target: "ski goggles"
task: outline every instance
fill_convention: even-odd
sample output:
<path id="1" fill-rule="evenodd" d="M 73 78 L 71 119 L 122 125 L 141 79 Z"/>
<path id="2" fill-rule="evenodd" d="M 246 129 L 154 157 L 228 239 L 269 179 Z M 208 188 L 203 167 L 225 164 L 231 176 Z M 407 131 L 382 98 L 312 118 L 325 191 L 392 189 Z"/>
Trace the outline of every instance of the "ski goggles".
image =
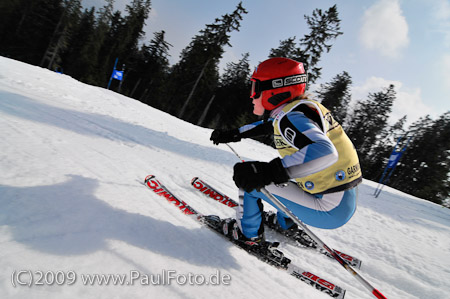
<path id="1" fill-rule="evenodd" d="M 262 91 L 275 89 L 293 85 L 303 84 L 307 84 L 307 74 L 300 74 L 298 75 L 288 76 L 262 81 L 255 78 L 251 78 L 252 85 L 251 87 L 250 98 L 260 98 Z"/>

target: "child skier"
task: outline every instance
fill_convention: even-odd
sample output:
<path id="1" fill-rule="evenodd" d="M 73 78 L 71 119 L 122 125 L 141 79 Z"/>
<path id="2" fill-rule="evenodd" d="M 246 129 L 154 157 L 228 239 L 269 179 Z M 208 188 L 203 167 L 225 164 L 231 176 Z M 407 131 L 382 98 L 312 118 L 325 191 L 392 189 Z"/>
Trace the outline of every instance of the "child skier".
<path id="1" fill-rule="evenodd" d="M 233 236 L 250 244 L 258 244 L 264 241 L 264 228 L 262 218 L 263 207 L 262 200 L 274 205 L 259 189 L 264 187 L 275 196 L 304 223 L 318 228 L 331 229 L 337 228 L 348 222 L 356 210 L 357 186 L 363 179 L 356 150 L 340 125 L 333 118 L 330 112 L 321 104 L 304 96 L 307 81 L 307 77 L 302 63 L 286 58 L 271 58 L 258 65 L 251 78 L 252 84 L 251 92 L 254 108 L 253 113 L 260 116 L 266 115 L 264 120 L 232 130 L 214 130 L 210 138 L 214 144 L 236 142 L 244 138 L 273 134 L 275 145 L 281 157 L 268 162 L 251 161 L 235 164 L 233 179 L 240 189 L 239 196 L 240 204 L 237 210 L 236 223 L 232 223 Z M 294 222 L 279 210 L 270 220 L 281 229 L 290 229 Z"/>

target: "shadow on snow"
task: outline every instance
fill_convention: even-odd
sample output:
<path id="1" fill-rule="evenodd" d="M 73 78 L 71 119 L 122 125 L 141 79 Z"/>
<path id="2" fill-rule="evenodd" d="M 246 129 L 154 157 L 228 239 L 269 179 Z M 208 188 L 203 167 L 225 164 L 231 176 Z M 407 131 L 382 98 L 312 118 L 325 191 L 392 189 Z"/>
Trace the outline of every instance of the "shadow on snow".
<path id="1" fill-rule="evenodd" d="M 119 240 L 133 246 L 194 264 L 213 266 L 224 268 L 240 268 L 228 251 L 230 245 L 222 247 L 223 241 L 216 246 L 211 246 L 213 239 L 210 231 L 206 229 L 189 229 L 139 214 L 117 209 L 98 199 L 94 195 L 98 184 L 96 180 L 79 176 L 70 176 L 69 181 L 49 186 L 16 187 L 0 185 L 0 225 L 7 225 L 15 241 L 23 244 L 35 250 L 56 255 L 82 255 L 101 250 L 109 250 L 108 240 Z M 204 248 L 211 245 L 210 251 Z"/>

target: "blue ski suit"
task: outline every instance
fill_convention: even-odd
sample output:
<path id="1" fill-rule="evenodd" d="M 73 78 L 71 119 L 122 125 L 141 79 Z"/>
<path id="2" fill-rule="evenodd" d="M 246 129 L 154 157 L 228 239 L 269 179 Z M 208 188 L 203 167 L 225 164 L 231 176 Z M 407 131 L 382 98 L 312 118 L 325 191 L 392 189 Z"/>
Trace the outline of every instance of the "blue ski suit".
<path id="1" fill-rule="evenodd" d="M 272 184 L 265 187 L 275 196 L 305 224 L 324 229 L 335 229 L 347 223 L 355 212 L 357 203 L 357 185 L 363 180 L 355 148 L 341 127 L 332 117 L 330 112 L 320 103 L 310 100 L 296 100 L 279 107 L 271 112 L 271 118 L 241 127 L 239 131 L 243 138 L 261 135 L 273 134 L 276 147 L 281 155 L 281 162 L 291 180 L 285 184 L 279 185 Z M 255 190 L 248 192 L 240 189 L 239 194 L 240 205 L 237 210 L 237 220 L 243 234 L 248 238 L 257 237 L 263 229 L 262 220 L 263 200 L 276 207 L 264 194 Z M 284 213 L 278 211 L 277 219 L 282 228 L 287 229 L 294 223 Z"/>

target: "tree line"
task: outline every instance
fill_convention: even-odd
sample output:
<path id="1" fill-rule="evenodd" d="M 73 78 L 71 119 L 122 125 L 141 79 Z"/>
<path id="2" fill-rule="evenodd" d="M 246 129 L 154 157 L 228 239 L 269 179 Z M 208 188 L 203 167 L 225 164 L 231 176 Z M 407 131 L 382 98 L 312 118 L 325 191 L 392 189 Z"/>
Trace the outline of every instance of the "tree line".
<path id="1" fill-rule="evenodd" d="M 61 72 L 88 84 L 107 87 L 116 58 L 119 62 L 117 69 L 125 72 L 121 82 L 113 80 L 111 88 L 123 94 L 200 126 L 212 128 L 232 128 L 257 120 L 252 114 L 252 105 L 249 99 L 250 53 L 243 53 L 239 61 L 228 63 L 223 71 L 219 73 L 219 64 L 226 46 L 230 46 L 231 33 L 238 31 L 247 11 L 240 2 L 233 11 L 219 17 L 199 31 L 182 51 L 178 61 L 172 66 L 169 62 L 169 51 L 172 46 L 166 39 L 165 31 L 154 32 L 151 40 L 147 43 L 142 43 L 145 33 L 143 29 L 151 9 L 151 0 L 132 0 L 123 12 L 114 10 L 114 0 L 105 0 L 105 5 L 99 9 L 82 7 L 81 0 L 6 0 L 0 6 L 0 55 Z M 449 198 L 450 125 L 448 111 L 436 119 L 425 116 L 405 129 L 406 115 L 393 125 L 388 122 L 396 96 L 395 88 L 392 84 L 350 106 L 352 77 L 344 70 L 330 81 L 320 85 L 314 96 L 333 112 L 334 117 L 342 124 L 358 151 L 363 172 L 365 178 L 378 181 L 395 144 L 401 136 L 400 144 L 409 140 L 407 149 L 389 181 L 389 186 L 440 204 L 448 204 L 444 201 Z M 320 58 L 331 50 L 334 41 L 341 35 L 338 10 L 335 5 L 326 10 L 316 9 L 309 15 L 303 16 L 309 30 L 299 38 L 295 36 L 283 40 L 268 52 L 268 57 L 288 57 L 304 63 L 308 72 L 309 83 L 315 83 L 321 76 Z"/>

